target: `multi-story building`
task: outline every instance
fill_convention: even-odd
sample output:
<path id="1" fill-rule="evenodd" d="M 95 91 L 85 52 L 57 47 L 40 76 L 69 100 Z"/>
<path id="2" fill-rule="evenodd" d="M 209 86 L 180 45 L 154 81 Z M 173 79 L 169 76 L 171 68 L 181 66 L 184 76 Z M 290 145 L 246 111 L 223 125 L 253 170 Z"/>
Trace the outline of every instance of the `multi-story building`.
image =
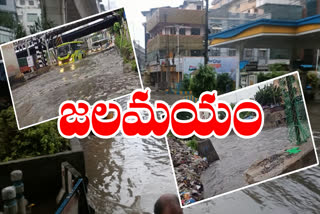
<path id="1" fill-rule="evenodd" d="M 238 26 L 258 19 L 265 18 L 269 19 L 272 16 L 269 14 L 245 13 L 237 13 L 229 12 L 227 7 L 222 7 L 219 9 L 209 9 L 209 29 L 212 34 L 227 30 L 236 26 Z M 250 61 L 259 61 L 259 64 L 263 64 L 267 63 L 268 50 L 264 49 L 247 49 L 243 55 L 243 60 Z M 209 48 L 209 56 L 236 56 L 236 50 L 227 48 Z"/>
<path id="2" fill-rule="evenodd" d="M 149 11 L 141 12 L 146 18 L 145 30 L 146 32 L 146 63 L 151 71 L 151 78 L 156 82 L 163 81 L 163 79 L 159 78 L 161 70 L 161 62 L 163 63 L 166 59 L 170 59 L 171 65 L 175 62 L 173 58 L 177 59 L 177 58 L 185 56 L 203 56 L 204 46 L 203 39 L 205 32 L 205 12 L 202 8 L 202 1 L 184 1 L 183 5 L 176 8 L 166 7 L 158 8 L 154 8 Z M 171 82 L 178 82 L 182 77 L 182 72 L 175 69 L 175 65 L 169 69 L 176 72 L 171 77 Z"/>
<path id="3" fill-rule="evenodd" d="M 11 16 L 12 21 L 13 20 L 16 20 L 16 9 L 15 2 L 11 0 L 0 0 L 0 11 L 1 15 L 6 16 Z M 10 41 L 13 39 L 14 39 L 14 34 L 13 30 L 9 28 L 10 27 L 6 25 L 9 23 L 2 23 L 3 20 L 0 20 L 0 44 L 3 43 Z"/>
<path id="4" fill-rule="evenodd" d="M 209 18 L 209 24 L 211 33 L 216 33 L 262 18 L 266 19 L 289 20 L 296 20 L 302 18 L 303 12 L 303 7 L 300 0 L 214 0 L 212 3 Z M 289 51 L 284 49 L 244 49 L 243 57 L 241 60 L 249 62 L 254 62 L 258 64 L 258 70 L 263 70 L 268 69 L 268 64 L 281 63 L 289 63 Z M 226 48 L 212 49 L 211 47 L 209 54 L 216 56 L 234 56 L 236 52 L 235 50 Z"/>
<path id="5" fill-rule="evenodd" d="M 34 25 L 36 20 L 41 19 L 41 15 L 40 0 L 16 0 L 16 8 L 18 19 L 23 26 L 26 31 L 27 34 L 30 34 L 30 27 Z"/>
<path id="6" fill-rule="evenodd" d="M 145 49 L 138 43 L 139 42 L 134 40 L 134 42 L 133 40 L 136 56 L 139 63 L 139 68 L 141 72 L 145 70 Z"/>

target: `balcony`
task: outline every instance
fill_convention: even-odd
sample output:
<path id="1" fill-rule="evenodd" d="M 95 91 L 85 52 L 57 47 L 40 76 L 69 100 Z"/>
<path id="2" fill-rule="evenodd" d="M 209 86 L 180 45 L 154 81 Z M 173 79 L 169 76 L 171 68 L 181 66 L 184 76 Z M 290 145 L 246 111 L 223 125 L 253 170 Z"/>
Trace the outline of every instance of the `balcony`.
<path id="1" fill-rule="evenodd" d="M 147 19 L 147 31 L 149 32 L 153 30 L 157 25 L 166 23 L 166 25 L 175 24 L 184 25 L 182 24 L 189 25 L 203 25 L 205 22 L 205 11 L 201 10 L 187 10 L 175 8 L 159 8 L 152 16 L 148 21 Z"/>
<path id="2" fill-rule="evenodd" d="M 169 39 L 169 50 L 176 49 L 178 45 L 178 35 L 160 35 L 160 34 L 148 41 L 147 47 L 147 52 L 149 53 L 158 50 L 164 50 L 168 48 L 167 45 L 167 39 Z M 189 50 L 199 50 L 203 49 L 203 36 L 199 35 L 179 35 L 179 45 L 180 49 Z"/>
<path id="3" fill-rule="evenodd" d="M 268 4 L 275 4 L 290 5 L 297 5 L 297 6 L 301 5 L 301 2 L 300 1 L 292 0 L 281 0 L 283 1 L 275 0 L 257 0 L 256 3 L 256 7 L 260 7 L 265 5 Z"/>

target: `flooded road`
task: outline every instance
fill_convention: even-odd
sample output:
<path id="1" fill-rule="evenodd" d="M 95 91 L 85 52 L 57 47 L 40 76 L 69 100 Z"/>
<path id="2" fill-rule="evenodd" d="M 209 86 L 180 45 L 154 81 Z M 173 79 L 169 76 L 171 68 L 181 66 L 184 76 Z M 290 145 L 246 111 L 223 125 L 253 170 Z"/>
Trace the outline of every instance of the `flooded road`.
<path id="1" fill-rule="evenodd" d="M 243 139 L 234 134 L 230 135 L 224 139 L 220 139 L 210 138 L 220 158 L 220 160 L 214 162 L 209 167 L 202 175 L 201 179 L 204 186 L 204 198 L 208 198 L 213 196 L 240 188 L 249 185 L 245 180 L 244 172 L 256 161 L 261 160 L 279 152 L 287 150 L 289 147 L 293 146 L 287 138 L 288 130 L 286 127 L 282 127 L 274 129 L 264 130 L 256 137 L 251 139 Z"/>
<path id="2" fill-rule="evenodd" d="M 238 213 L 243 214 L 253 213 L 256 214 L 298 214 L 302 213 L 307 214 L 320 214 L 320 165 L 303 171 L 256 186 L 248 188 L 248 189 L 220 197 L 210 201 L 199 204 L 184 210 L 184 214 L 201 213 L 230 214 Z M 320 101 L 315 101 L 307 103 L 308 111 L 316 145 L 318 149 L 318 155 L 320 155 L 319 146 L 320 148 Z"/>
<path id="3" fill-rule="evenodd" d="M 98 100 L 108 100 L 131 93 L 135 88 L 141 88 L 140 80 L 138 73 L 134 71 L 124 72 L 123 60 L 116 50 L 110 50 L 89 56 L 71 65 L 66 65 L 62 68 L 57 66 L 51 67 L 50 71 L 34 78 L 26 81 L 26 83 L 12 91 L 14 103 L 17 114 L 20 127 L 26 126 L 58 116 L 59 105 L 66 100 L 73 100 L 75 101 L 80 99 L 85 100 L 92 104 Z"/>
<path id="4" fill-rule="evenodd" d="M 137 138 L 126 139 L 120 135 L 112 139 L 104 140 L 92 135 L 82 141 L 84 151 L 87 176 L 89 180 L 88 193 L 88 198 L 90 203 L 95 209 L 96 213 L 153 213 L 153 206 L 158 197 L 162 194 L 167 193 L 176 193 L 176 189 L 168 154 L 167 146 L 164 139 L 160 140 L 152 138 L 145 139 Z M 121 105 L 124 110 L 129 97 L 127 97 L 117 100 Z"/>
<path id="5" fill-rule="evenodd" d="M 168 193 L 176 193 L 176 188 L 166 145 L 164 141 L 151 138 L 144 140 L 135 138 L 133 139 L 127 139 L 120 136 L 110 140 L 103 140 L 92 136 L 82 141 L 85 153 L 87 175 L 89 179 L 88 194 L 90 204 L 96 209 L 96 213 L 152 213 L 154 203 L 161 194 Z M 295 214 L 302 213 L 319 214 L 320 206 L 320 166 L 301 172 L 225 196 L 184 209 L 184 213 L 189 214 L 199 213 L 232 214 L 236 213 L 243 214 Z M 320 145 L 320 102 L 308 106 L 309 113 L 311 113 L 312 129 L 319 132 L 314 132 L 317 137 L 317 144 Z M 124 107 L 126 100 L 123 99 L 119 102 Z"/>

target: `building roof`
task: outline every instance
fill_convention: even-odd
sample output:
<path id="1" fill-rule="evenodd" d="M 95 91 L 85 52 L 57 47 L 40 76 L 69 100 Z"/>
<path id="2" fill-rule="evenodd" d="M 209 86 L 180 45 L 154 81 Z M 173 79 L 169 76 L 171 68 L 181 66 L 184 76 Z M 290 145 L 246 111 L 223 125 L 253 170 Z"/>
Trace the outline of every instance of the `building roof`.
<path id="1" fill-rule="evenodd" d="M 316 15 L 314 16 L 294 21 L 275 20 L 269 19 L 261 19 L 247 23 L 247 24 L 240 25 L 231 29 L 214 34 L 209 35 L 209 39 L 212 40 L 218 38 L 229 38 L 241 33 L 244 31 L 254 27 L 265 25 L 274 26 L 298 27 L 300 26 L 312 24 L 320 24 L 320 15 Z"/>
<path id="2" fill-rule="evenodd" d="M 270 42 L 270 38 L 276 39 L 278 36 L 279 41 L 288 38 L 293 39 L 293 37 L 299 37 L 301 38 L 306 35 L 313 34 L 315 37 L 315 33 L 320 32 L 320 15 L 316 15 L 311 17 L 306 18 L 292 21 L 288 21 L 267 19 L 261 19 L 244 24 L 218 33 L 209 35 L 210 45 L 213 46 L 226 46 L 224 45 L 243 41 L 247 41 L 251 40 L 252 44 L 256 45 L 259 42 L 263 41 L 263 39 L 268 39 Z M 254 41 L 253 38 L 257 39 Z"/>

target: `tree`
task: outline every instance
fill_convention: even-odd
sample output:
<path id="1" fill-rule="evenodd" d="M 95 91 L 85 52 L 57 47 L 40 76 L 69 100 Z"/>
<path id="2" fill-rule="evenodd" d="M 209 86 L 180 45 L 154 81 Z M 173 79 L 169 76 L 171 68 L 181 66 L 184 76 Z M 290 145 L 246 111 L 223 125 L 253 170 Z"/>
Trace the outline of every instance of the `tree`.
<path id="1" fill-rule="evenodd" d="M 54 23 L 50 20 L 48 19 L 44 16 L 42 16 L 41 20 L 38 16 L 38 18 L 35 22 L 33 26 L 30 27 L 30 33 L 32 34 L 46 30 L 54 27 Z"/>
<path id="2" fill-rule="evenodd" d="M 282 95 L 281 90 L 278 86 L 270 85 L 265 85 L 264 88 L 261 89 L 259 86 L 258 90 L 259 89 L 257 93 L 256 93 L 254 97 L 257 102 L 264 106 L 265 105 L 273 105 L 280 104 L 282 100 Z"/>
<path id="3" fill-rule="evenodd" d="M 220 73 L 222 74 L 218 74 L 217 79 L 217 89 L 219 93 L 219 94 L 223 94 L 227 92 L 235 90 L 234 89 L 233 84 L 233 80 L 228 73 Z"/>
<path id="4" fill-rule="evenodd" d="M 288 72 L 282 71 L 272 71 L 271 73 L 267 73 L 267 74 L 262 73 L 262 72 L 258 74 L 258 82 L 262 82 L 270 79 L 275 78 L 282 75 L 286 74 Z"/>
<path id="5" fill-rule="evenodd" d="M 17 39 L 27 36 L 27 34 L 25 30 L 23 25 L 19 22 L 16 26 L 15 29 L 15 38 Z"/>
<path id="6" fill-rule="evenodd" d="M 190 87 L 190 79 L 188 74 L 184 74 L 184 78 L 182 83 L 183 89 L 183 90 L 188 91 Z"/>
<path id="7" fill-rule="evenodd" d="M 12 13 L 4 12 L 0 12 L 0 26 L 2 26 L 11 29 L 15 37 L 15 39 L 18 39 L 26 36 L 26 32 L 22 24 L 16 20 L 16 19 Z"/>
<path id="8" fill-rule="evenodd" d="M 15 117 L 12 106 L 7 109 L 1 111 L 0 114 L 0 161 L 7 161 L 37 156 L 41 155 L 52 154 L 64 151 L 69 149 L 69 141 L 58 134 L 57 126 L 56 121 L 52 121 L 48 122 L 23 130 L 19 131 L 17 128 Z"/>
<path id="9" fill-rule="evenodd" d="M 199 97 L 200 96 L 202 92 L 209 91 L 216 89 L 216 74 L 211 66 L 205 65 L 200 65 L 198 71 L 196 75 L 192 78 L 191 87 L 192 92 L 195 97 Z"/>

